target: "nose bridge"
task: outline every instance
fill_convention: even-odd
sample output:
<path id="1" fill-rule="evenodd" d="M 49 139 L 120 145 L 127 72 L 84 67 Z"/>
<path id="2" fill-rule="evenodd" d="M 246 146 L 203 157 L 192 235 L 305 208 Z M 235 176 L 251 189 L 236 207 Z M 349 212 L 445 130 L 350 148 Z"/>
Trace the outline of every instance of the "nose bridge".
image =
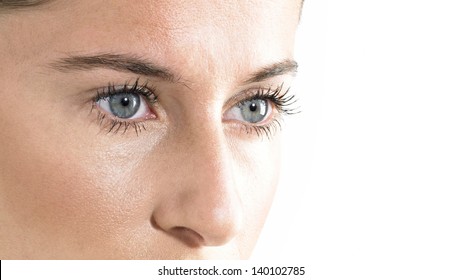
<path id="1" fill-rule="evenodd" d="M 208 198 L 210 202 L 218 202 L 226 198 L 226 194 L 231 193 L 235 191 L 232 163 L 224 137 L 217 130 L 208 128 L 202 128 L 200 134 L 195 134 L 188 144 L 189 155 L 183 163 L 187 169 L 191 170 L 191 180 L 186 184 L 190 194 L 192 195 L 195 193 L 200 194 L 200 197 Z"/>
<path id="2" fill-rule="evenodd" d="M 157 211 L 156 222 L 162 229 L 187 242 L 192 239 L 192 243 L 200 243 L 204 245 L 213 246 L 221 245 L 232 239 L 239 230 L 242 218 L 240 197 L 234 181 L 233 165 L 226 138 L 221 127 L 203 120 L 196 125 L 191 125 L 181 131 L 176 137 L 180 137 L 179 145 L 185 145 L 177 150 L 187 151 L 178 157 L 175 166 L 179 177 L 172 181 L 176 184 L 169 187 L 172 195 L 169 200 L 161 202 L 161 206 Z"/>

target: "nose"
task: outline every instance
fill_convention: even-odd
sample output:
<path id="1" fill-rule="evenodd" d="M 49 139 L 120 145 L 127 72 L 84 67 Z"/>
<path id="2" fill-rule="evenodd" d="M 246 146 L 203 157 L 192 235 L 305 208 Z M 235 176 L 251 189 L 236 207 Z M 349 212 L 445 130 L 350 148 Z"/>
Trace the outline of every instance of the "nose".
<path id="1" fill-rule="evenodd" d="M 158 202 L 154 210 L 152 218 L 155 226 L 186 244 L 193 247 L 200 246 L 219 246 L 227 243 L 238 233 L 241 226 L 242 214 L 242 208 L 237 186 L 235 184 L 231 158 L 228 146 L 224 137 L 220 132 L 213 131 L 206 133 L 204 129 L 201 134 L 195 137 L 182 137 L 182 139 L 188 139 L 176 146 L 169 161 L 172 167 L 177 175 L 169 179 L 169 183 L 164 187 L 168 188 L 162 196 L 162 200 Z"/>

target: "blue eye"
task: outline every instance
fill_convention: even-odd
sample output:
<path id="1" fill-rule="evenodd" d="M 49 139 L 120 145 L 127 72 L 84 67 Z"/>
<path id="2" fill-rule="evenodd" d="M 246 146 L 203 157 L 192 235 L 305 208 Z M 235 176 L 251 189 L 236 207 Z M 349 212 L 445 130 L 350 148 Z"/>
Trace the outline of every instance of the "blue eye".
<path id="1" fill-rule="evenodd" d="M 248 123 L 256 124 L 264 122 L 271 114 L 272 108 L 268 101 L 264 99 L 258 98 L 249 100 L 243 101 L 239 103 L 231 108 L 225 113 L 224 117 L 228 120 L 232 119 Z"/>
<path id="2" fill-rule="evenodd" d="M 108 99 L 109 108 L 112 114 L 117 117 L 125 119 L 131 118 L 136 114 L 139 109 L 140 105 L 140 98 L 138 95 L 130 93 L 121 93 L 110 96 Z"/>
<path id="3" fill-rule="evenodd" d="M 253 100 L 241 102 L 238 106 L 240 108 L 242 119 L 250 123 L 258 123 L 264 120 L 267 114 L 268 109 L 268 105 L 266 100 L 260 99 L 255 99 Z"/>
<path id="4" fill-rule="evenodd" d="M 92 110 L 97 107 L 98 111 L 97 121 L 100 126 L 108 129 L 108 133 L 112 132 L 115 134 L 120 131 L 124 133 L 129 129 L 133 128 L 137 136 L 142 130 L 146 130 L 145 122 L 157 118 L 153 106 L 157 100 L 157 96 L 154 89 L 146 84 L 142 85 L 139 84 L 139 78 L 133 83 L 127 82 L 123 85 L 109 85 L 106 87 L 98 89 L 92 103 Z"/>
<path id="5" fill-rule="evenodd" d="M 103 97 L 96 101 L 96 104 L 104 111 L 118 118 L 123 119 L 133 119 L 142 118 L 149 114 L 150 111 L 143 97 L 141 97 L 139 93 L 123 92 L 115 93 L 109 96 Z"/>

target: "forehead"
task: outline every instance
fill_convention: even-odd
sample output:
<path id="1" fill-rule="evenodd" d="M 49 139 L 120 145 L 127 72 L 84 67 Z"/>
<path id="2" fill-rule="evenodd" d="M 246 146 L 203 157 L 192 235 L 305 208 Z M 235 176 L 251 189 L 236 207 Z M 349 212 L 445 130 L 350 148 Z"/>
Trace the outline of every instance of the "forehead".
<path id="1" fill-rule="evenodd" d="M 142 0 L 138 1 L 118 0 L 109 1 L 97 0 L 87 0 L 71 1 L 51 0 L 39 6 L 25 9 L 19 15 L 20 19 L 27 25 L 27 20 L 35 18 L 40 22 L 36 22 L 35 27 L 45 27 L 51 31 L 84 29 L 105 32 L 122 31 L 140 35 L 153 33 L 157 36 L 172 36 L 183 37 L 192 31 L 208 30 L 214 32 L 239 31 L 240 35 L 251 34 L 255 36 L 271 31 L 275 36 L 279 36 L 280 31 L 291 31 L 293 27 L 297 25 L 301 3 L 297 0 L 237 0 L 233 1 L 199 0 L 192 1 L 176 0 Z"/>
<path id="2" fill-rule="evenodd" d="M 296 0 L 242 0 L 232 1 L 202 0 L 189 1 L 179 0 L 142 0 L 138 1 L 118 0 L 107 1 L 97 0 L 62 1 L 58 0 L 46 1 L 43 5 L 26 9 L 28 15 L 22 18 L 31 18 L 35 15 L 46 15 L 49 20 L 41 18 L 51 30 L 55 24 L 59 24 L 61 29 L 74 29 L 81 27 L 107 31 L 116 30 L 121 27 L 130 27 L 132 33 L 147 32 L 154 32 L 158 35 L 183 35 L 191 31 L 207 27 L 223 31 L 239 30 L 243 34 L 259 30 L 261 34 L 267 29 L 276 32 L 281 28 L 289 28 L 298 22 L 298 15 L 301 3 Z"/>
<path id="3" fill-rule="evenodd" d="M 297 0 L 242 0 L 234 1 L 200 0 L 191 1 L 179 0 L 142 0 L 138 1 L 120 0 L 107 1 L 99 0 L 90 0 L 70 1 L 52 0 L 42 5 L 11 13 L 11 17 L 17 19 L 12 28 L 16 40 L 30 45 L 20 50 L 31 50 L 30 58 L 37 59 L 41 57 L 50 58 L 51 54 L 79 54 L 87 52 L 106 52 L 131 53 L 170 65 L 181 73 L 182 68 L 224 74 L 224 69 L 241 69 L 245 67 L 252 68 L 292 57 L 294 35 L 298 22 L 301 3 Z"/>
<path id="4" fill-rule="evenodd" d="M 82 24 L 100 23 L 100 25 L 92 25 L 91 28 L 107 31 L 125 27 L 133 29 L 127 31 L 149 35 L 182 38 L 190 34 L 204 35 L 213 32 L 214 37 L 221 35 L 232 36 L 251 34 L 256 37 L 269 31 L 280 37 L 282 30 L 288 31 L 292 26 L 297 24 L 298 6 L 295 1 L 279 0 L 265 0 L 255 1 L 241 0 L 235 1 L 197 0 L 193 1 L 173 0 L 163 0 L 159 1 L 147 0 L 138 1 L 118 0 L 111 2 L 111 6 L 107 6 L 107 1 L 77 1 L 76 8 L 67 7 L 67 11 L 71 10 L 70 17 Z"/>

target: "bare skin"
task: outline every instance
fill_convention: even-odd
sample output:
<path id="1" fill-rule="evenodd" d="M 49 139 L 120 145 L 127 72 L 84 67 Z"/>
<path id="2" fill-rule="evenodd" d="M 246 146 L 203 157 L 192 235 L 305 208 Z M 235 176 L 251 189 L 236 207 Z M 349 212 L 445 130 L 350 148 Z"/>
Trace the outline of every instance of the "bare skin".
<path id="1" fill-rule="evenodd" d="M 0 259 L 242 259 L 250 256 L 269 209 L 278 180 L 280 133 L 273 121 L 281 116 L 273 102 L 268 101 L 271 110 L 262 122 L 251 123 L 240 118 L 237 104 L 262 89 L 271 92 L 282 85 L 281 95 L 289 88 L 296 68 L 292 62 L 294 38 L 301 4 L 297 1 L 186 1 L 172 0 L 110 1 L 81 0 L 77 1 L 54 1 L 36 7 L 0 13 Z M 106 110 L 107 99 L 96 99 L 110 88 L 131 88 L 136 84 L 155 93 L 157 100 L 153 103 L 140 96 L 146 112 L 133 119 L 123 119 Z M 269 137 L 256 132 L 266 125 L 271 127 Z"/>

